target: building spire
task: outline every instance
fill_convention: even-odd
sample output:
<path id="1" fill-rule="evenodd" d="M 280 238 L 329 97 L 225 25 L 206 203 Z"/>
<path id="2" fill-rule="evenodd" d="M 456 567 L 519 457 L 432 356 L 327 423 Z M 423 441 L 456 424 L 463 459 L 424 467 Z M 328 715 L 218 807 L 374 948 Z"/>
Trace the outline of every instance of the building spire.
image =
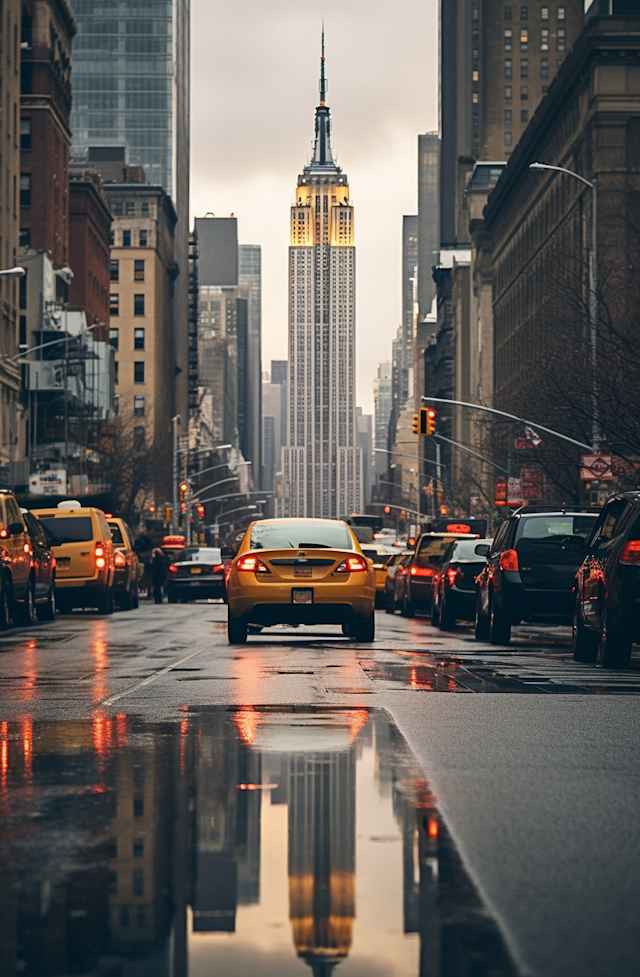
<path id="1" fill-rule="evenodd" d="M 335 171 L 335 165 L 332 155 L 330 141 L 331 127 L 330 112 L 326 104 L 327 85 L 325 75 L 324 22 L 322 28 L 321 68 L 319 89 L 320 95 L 320 102 L 316 109 L 315 132 L 315 143 L 311 166 L 331 166 Z"/>
<path id="2" fill-rule="evenodd" d="M 320 105 L 324 106 L 326 98 L 325 64 L 325 51 L 324 28 L 324 22 L 323 20 L 322 29 L 321 60 L 320 91 Z"/>

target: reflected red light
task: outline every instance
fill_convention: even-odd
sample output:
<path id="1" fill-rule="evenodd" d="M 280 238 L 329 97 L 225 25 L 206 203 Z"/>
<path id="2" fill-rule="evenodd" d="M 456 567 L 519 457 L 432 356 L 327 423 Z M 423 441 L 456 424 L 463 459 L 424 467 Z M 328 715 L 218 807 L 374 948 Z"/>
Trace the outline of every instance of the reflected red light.
<path id="1" fill-rule="evenodd" d="M 369 717 L 367 709 L 356 709 L 347 711 L 351 738 L 353 741 L 357 736 L 360 730 L 365 726 L 368 721 Z"/>
<path id="2" fill-rule="evenodd" d="M 250 746 L 254 742 L 257 729 L 260 720 L 259 716 L 252 707 L 244 707 L 236 712 L 234 716 L 234 721 L 237 727 L 240 737 L 245 744 Z"/>
<path id="3" fill-rule="evenodd" d="M 8 723 L 5 721 L 0 724 L 0 786 L 4 792 L 6 788 L 7 775 L 9 764 Z"/>
<path id="4" fill-rule="evenodd" d="M 22 735 L 22 744 L 24 764 L 25 771 L 25 775 L 31 776 L 32 768 L 33 746 L 33 724 L 31 719 L 23 720 L 21 729 Z"/>
<path id="5" fill-rule="evenodd" d="M 413 688 L 418 686 L 417 673 L 416 668 L 412 668 L 411 671 L 411 679 L 410 684 Z"/>
<path id="6" fill-rule="evenodd" d="M 437 819 L 432 817 L 428 821 L 428 837 L 433 840 L 437 839 L 439 835 L 439 823 Z"/>
<path id="7" fill-rule="evenodd" d="M 100 760 L 104 759 L 105 750 L 106 726 L 106 719 L 102 716 L 94 716 L 92 724 L 93 746 L 96 754 Z"/>
<path id="8" fill-rule="evenodd" d="M 117 746 L 120 747 L 126 745 L 128 730 L 128 724 L 126 714 L 117 714 L 116 719 L 116 738 Z"/>

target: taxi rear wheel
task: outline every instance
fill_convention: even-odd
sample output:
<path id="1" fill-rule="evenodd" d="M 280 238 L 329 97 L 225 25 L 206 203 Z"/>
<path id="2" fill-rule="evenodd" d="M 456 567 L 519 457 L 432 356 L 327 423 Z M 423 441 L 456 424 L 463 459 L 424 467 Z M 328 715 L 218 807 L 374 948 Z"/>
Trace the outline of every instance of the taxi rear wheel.
<path id="1" fill-rule="evenodd" d="M 349 627 L 349 636 L 352 641 L 359 642 L 373 642 L 375 638 L 375 613 L 369 617 L 365 618 L 356 617 L 351 623 Z"/>
<path id="2" fill-rule="evenodd" d="M 10 585 L 5 577 L 2 581 L 0 593 L 0 631 L 8 630 L 13 624 L 12 602 L 11 598 Z"/>
<path id="3" fill-rule="evenodd" d="M 247 640 L 247 624 L 245 620 L 236 618 L 230 613 L 228 615 L 228 625 L 227 629 L 228 635 L 228 640 L 230 644 L 244 644 Z"/>

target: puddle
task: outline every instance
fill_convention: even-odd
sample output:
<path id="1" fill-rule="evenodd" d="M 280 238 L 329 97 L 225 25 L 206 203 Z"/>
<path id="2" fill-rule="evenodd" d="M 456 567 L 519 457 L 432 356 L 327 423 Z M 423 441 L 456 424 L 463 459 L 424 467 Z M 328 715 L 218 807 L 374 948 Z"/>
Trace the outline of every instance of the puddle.
<path id="1" fill-rule="evenodd" d="M 515 975 L 494 922 L 484 911 L 437 810 L 436 800 L 400 733 L 384 712 L 366 709 L 249 708 L 182 710 L 180 722 L 157 724 L 129 720 L 124 714 L 75 723 L 0 723 L 0 965 L 3 976 L 90 974 L 94 977 L 215 977 L 290 977 L 307 974 L 326 977 L 507 977 Z"/>

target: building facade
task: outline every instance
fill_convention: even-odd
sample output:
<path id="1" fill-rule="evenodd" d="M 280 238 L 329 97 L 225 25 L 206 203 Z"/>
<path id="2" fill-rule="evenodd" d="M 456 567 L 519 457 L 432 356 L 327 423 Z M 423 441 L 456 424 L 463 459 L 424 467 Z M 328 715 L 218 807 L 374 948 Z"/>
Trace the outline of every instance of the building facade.
<path id="1" fill-rule="evenodd" d="M 246 385 L 241 395 L 245 402 L 244 413 L 245 423 L 240 446 L 245 459 L 252 461 L 254 482 L 261 486 L 262 456 L 261 422 L 262 410 L 261 397 L 262 391 L 261 328 L 261 246 L 255 245 L 239 244 L 238 249 L 238 285 L 249 290 L 249 302 L 246 353 Z"/>
<path id="2" fill-rule="evenodd" d="M 70 263 L 74 276 L 70 283 L 70 310 L 85 311 L 88 325 L 102 324 L 103 328 L 94 331 L 99 339 L 108 339 L 110 285 L 109 278 L 111 217 L 100 185 L 89 178 L 81 179 L 71 179 L 69 185 L 69 247 Z"/>
<path id="3" fill-rule="evenodd" d="M 438 196 L 439 176 L 440 140 L 438 132 L 429 132 L 418 136 L 418 295 L 419 319 L 422 320 L 430 314 L 435 293 L 435 285 L 432 274 L 432 270 L 437 260 L 437 253 L 439 249 L 439 200 Z"/>
<path id="4" fill-rule="evenodd" d="M 289 395 L 288 444 L 283 450 L 284 513 L 291 516 L 337 518 L 362 509 L 362 452 L 357 446 L 355 398 L 355 258 L 353 208 L 350 204 L 348 180 L 332 157 L 330 112 L 325 102 L 324 54 L 321 63 L 320 102 L 316 110 L 314 155 L 298 179 L 295 202 L 291 209 L 291 245 L 289 249 Z"/>

